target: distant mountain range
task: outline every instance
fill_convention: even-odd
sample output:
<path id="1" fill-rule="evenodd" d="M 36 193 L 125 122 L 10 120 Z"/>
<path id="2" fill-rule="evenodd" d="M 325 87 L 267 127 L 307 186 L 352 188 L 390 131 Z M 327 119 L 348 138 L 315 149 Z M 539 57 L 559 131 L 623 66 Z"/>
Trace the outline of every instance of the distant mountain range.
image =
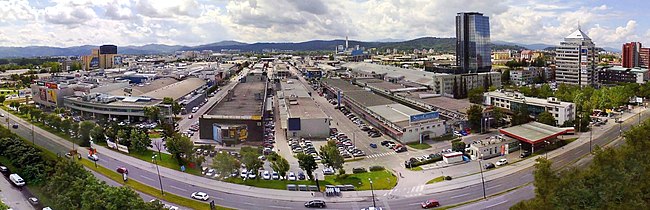
<path id="1" fill-rule="evenodd" d="M 333 51 L 339 45 L 345 45 L 345 40 L 313 40 L 304 42 L 292 43 L 291 42 L 283 43 L 260 42 L 256 43 L 246 43 L 234 41 L 224 41 L 202 45 L 194 46 L 151 44 L 140 46 L 118 46 L 118 53 L 123 54 L 141 55 L 148 54 L 167 54 L 179 51 L 192 51 L 211 50 L 217 52 L 224 50 L 239 50 L 243 52 L 261 52 L 266 49 L 302 51 Z M 394 39 L 386 39 L 379 41 L 366 42 L 353 40 L 349 40 L 349 47 L 354 47 L 357 45 L 367 48 L 376 48 L 380 51 L 384 51 L 387 49 L 410 50 L 415 49 L 433 49 L 439 52 L 455 52 L 455 38 L 422 37 L 416 39 L 403 41 Z M 71 56 L 89 55 L 92 49 L 98 46 L 87 45 L 82 46 L 66 47 L 65 48 L 44 46 L 14 47 L 0 47 L 0 58 L 21 57 Z M 529 44 L 531 45 L 513 43 L 507 42 L 493 41 L 493 49 L 543 49 L 555 46 L 552 45 L 540 44 Z"/>

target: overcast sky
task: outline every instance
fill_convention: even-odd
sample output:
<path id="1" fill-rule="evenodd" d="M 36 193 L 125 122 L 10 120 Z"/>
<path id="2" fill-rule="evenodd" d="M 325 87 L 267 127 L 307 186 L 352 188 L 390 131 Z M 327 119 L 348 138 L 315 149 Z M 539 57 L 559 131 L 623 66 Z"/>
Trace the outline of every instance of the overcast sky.
<path id="1" fill-rule="evenodd" d="M 598 1 L 594 0 L 539 0 L 531 1 L 509 0 L 351 0 L 347 1 L 321 0 L 96 0 L 0 0 L 0 46 L 27 46 L 32 45 L 65 46 L 110 44 L 125 45 L 141 45 L 153 43 L 166 44 L 196 45 L 228 40 L 247 42 L 296 42 L 317 39 L 341 39 L 348 35 L 350 39 L 368 41 L 392 39 L 407 40 L 426 36 L 453 37 L 455 33 L 454 17 L 457 12 L 478 11 L 490 17 L 492 40 L 529 44 L 540 43 L 556 45 L 579 25 L 599 46 L 620 48 L 622 43 L 629 41 L 641 41 L 650 46 L 649 1 L 613 0 Z"/>

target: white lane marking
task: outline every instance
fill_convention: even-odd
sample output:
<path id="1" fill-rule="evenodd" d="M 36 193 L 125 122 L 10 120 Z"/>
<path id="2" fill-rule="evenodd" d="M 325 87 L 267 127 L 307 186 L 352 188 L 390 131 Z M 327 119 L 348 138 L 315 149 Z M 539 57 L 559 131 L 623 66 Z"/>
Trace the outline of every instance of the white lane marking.
<path id="1" fill-rule="evenodd" d="M 187 189 L 180 188 L 172 185 L 169 186 L 172 188 L 186 192 L 187 192 Z"/>
<path id="2" fill-rule="evenodd" d="M 141 175 L 139 176 L 142 178 L 147 179 L 151 181 L 156 181 L 154 179 Z"/>
<path id="3" fill-rule="evenodd" d="M 495 186 L 487 187 L 486 190 L 487 190 L 495 188 L 500 186 L 502 185 L 493 185 Z"/>
<path id="4" fill-rule="evenodd" d="M 502 201 L 498 203 L 493 204 L 485 207 L 484 209 L 490 209 L 492 207 L 500 205 L 504 203 L 508 202 L 508 200 L 503 200 L 505 201 Z"/>
<path id="5" fill-rule="evenodd" d="M 457 198 L 465 196 L 470 194 L 471 193 L 466 193 L 465 194 L 455 195 L 457 196 L 452 196 L 449 198 Z"/>
<path id="6" fill-rule="evenodd" d="M 291 209 L 293 208 L 281 206 L 268 206 L 271 208 L 287 209 Z"/>

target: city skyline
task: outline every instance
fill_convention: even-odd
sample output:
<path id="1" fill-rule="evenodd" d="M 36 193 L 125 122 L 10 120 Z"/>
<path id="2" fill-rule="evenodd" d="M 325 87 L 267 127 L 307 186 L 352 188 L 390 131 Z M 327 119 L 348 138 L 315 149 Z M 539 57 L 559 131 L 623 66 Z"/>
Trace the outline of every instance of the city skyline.
<path id="1" fill-rule="evenodd" d="M 215 1 L 193 0 L 158 2 L 154 4 L 148 0 L 119 1 L 113 0 L 11 0 L 0 2 L 0 46 L 30 46 L 39 45 L 63 47 L 83 45 L 99 45 L 103 44 L 130 45 L 161 44 L 196 45 L 228 40 L 247 42 L 297 42 L 318 39 L 341 39 L 347 35 L 352 40 L 372 41 L 397 39 L 405 40 L 428 36 L 443 37 L 454 37 L 454 19 L 457 12 L 480 12 L 491 18 L 491 40 L 528 44 L 541 43 L 555 45 L 567 34 L 575 30 L 579 24 L 598 46 L 620 48 L 622 43 L 633 41 L 650 43 L 650 26 L 641 20 L 649 16 L 641 11 L 648 6 L 646 2 L 616 1 L 583 2 L 563 1 L 530 1 L 526 2 L 508 1 L 491 2 L 481 1 L 457 1 L 447 2 L 412 1 L 401 3 L 382 1 L 314 1 L 307 4 L 301 1 L 284 0 L 279 2 L 261 1 Z"/>

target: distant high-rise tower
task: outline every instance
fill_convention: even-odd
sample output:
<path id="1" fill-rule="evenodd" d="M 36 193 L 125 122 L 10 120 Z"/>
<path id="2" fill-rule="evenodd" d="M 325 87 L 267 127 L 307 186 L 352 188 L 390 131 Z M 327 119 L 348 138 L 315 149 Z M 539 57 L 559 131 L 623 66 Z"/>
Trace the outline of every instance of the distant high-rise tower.
<path id="1" fill-rule="evenodd" d="M 641 48 L 641 43 L 637 42 L 629 42 L 631 43 L 627 43 L 623 44 L 622 53 L 622 66 L 626 68 L 631 68 L 638 67 L 639 65 L 639 52 Z"/>
<path id="2" fill-rule="evenodd" d="M 345 45 L 345 50 L 347 50 L 349 46 L 348 43 L 348 36 L 346 36 Z"/>
<path id="3" fill-rule="evenodd" d="M 491 57 L 490 34 L 489 17 L 485 16 L 481 13 L 473 12 L 467 13 L 457 13 L 456 20 L 456 63 L 461 69 L 460 73 L 470 73 L 487 72 L 491 71 Z"/>
<path id="4" fill-rule="evenodd" d="M 650 62 L 650 48 L 641 48 L 639 52 L 639 66 L 643 68 L 649 68 Z"/>
<path id="5" fill-rule="evenodd" d="M 556 49 L 556 82 L 583 86 L 588 86 L 596 83 L 597 75 L 595 67 L 596 65 L 596 55 L 595 45 L 589 37 L 579 28 L 564 39 Z"/>

